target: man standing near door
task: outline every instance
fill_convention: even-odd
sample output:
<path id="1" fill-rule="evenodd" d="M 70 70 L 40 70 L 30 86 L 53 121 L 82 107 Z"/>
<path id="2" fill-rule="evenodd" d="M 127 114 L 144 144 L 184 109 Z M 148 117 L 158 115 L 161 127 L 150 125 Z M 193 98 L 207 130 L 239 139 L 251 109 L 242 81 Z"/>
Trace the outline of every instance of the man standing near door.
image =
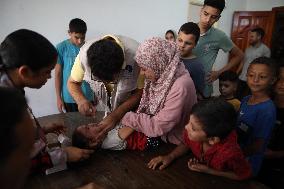
<path id="1" fill-rule="evenodd" d="M 255 59 L 259 57 L 270 57 L 270 49 L 263 43 L 262 42 L 263 36 L 264 38 L 265 33 L 263 29 L 259 27 L 252 29 L 249 33 L 249 45 L 250 45 L 245 51 L 245 55 L 244 59 L 240 65 L 237 70 L 237 73 L 241 73 L 239 77 L 240 80 L 237 92 L 237 97 L 240 101 L 245 95 L 246 97 L 249 93 L 249 89 L 248 86 L 246 82 L 246 78 L 247 70 L 251 62 Z"/>
<path id="2" fill-rule="evenodd" d="M 205 0 L 202 8 L 200 12 L 200 20 L 198 24 L 200 31 L 200 38 L 197 46 L 193 49 L 193 53 L 200 58 L 205 70 L 206 74 L 206 83 L 204 93 L 204 97 L 210 97 L 213 91 L 212 83 L 216 80 L 221 73 L 227 70 L 231 69 L 239 64 L 243 58 L 243 53 L 232 41 L 224 32 L 211 26 L 220 19 L 222 11 L 225 7 L 225 0 Z M 213 71 L 212 68 L 217 56 L 220 49 L 221 49 L 225 52 L 230 52 L 231 58 L 229 62 L 225 66 L 219 70 Z"/>

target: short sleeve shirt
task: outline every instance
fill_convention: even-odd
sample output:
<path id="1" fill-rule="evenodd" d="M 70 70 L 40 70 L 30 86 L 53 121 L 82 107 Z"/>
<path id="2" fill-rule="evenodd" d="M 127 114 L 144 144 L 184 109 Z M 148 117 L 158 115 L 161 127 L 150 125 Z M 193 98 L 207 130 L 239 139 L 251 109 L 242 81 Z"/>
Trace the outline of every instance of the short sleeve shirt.
<path id="1" fill-rule="evenodd" d="M 212 26 L 205 34 L 200 36 L 199 40 L 196 46 L 193 50 L 193 52 L 201 61 L 204 67 L 204 68 L 207 75 L 212 69 L 213 65 L 214 64 L 219 51 L 221 49 L 225 52 L 229 52 L 234 46 L 234 44 L 230 38 L 222 31 L 213 27 Z M 208 97 L 212 94 L 213 90 L 212 85 L 208 83 L 205 87 L 205 96 Z"/>
<path id="2" fill-rule="evenodd" d="M 253 105 L 249 105 L 248 102 L 251 96 L 246 96 L 248 97 L 244 97 L 241 103 L 238 120 L 237 125 L 238 139 L 239 145 L 243 148 L 250 145 L 257 139 L 263 139 L 264 143 L 261 150 L 257 153 L 250 156 L 248 158 L 253 170 L 253 175 L 257 175 L 261 165 L 263 158 L 264 152 L 266 149 L 273 128 L 275 124 L 276 118 L 276 110 L 273 101 L 269 99 L 270 100 Z"/>
<path id="3" fill-rule="evenodd" d="M 79 52 L 80 48 L 75 45 L 71 43 L 69 39 L 67 39 L 57 45 L 56 47 L 58 54 L 58 61 L 57 63 L 61 65 L 62 69 L 62 97 L 64 102 L 67 103 L 75 103 L 74 99 L 73 99 L 68 90 L 67 86 L 67 82 L 71 73 L 71 70 L 74 63 L 75 58 Z M 88 83 L 84 82 L 83 81 L 81 87 L 83 92 L 88 100 L 93 100 L 93 93 Z"/>
<path id="4" fill-rule="evenodd" d="M 209 167 L 214 169 L 218 171 L 231 171 L 235 173 L 239 178 L 244 179 L 251 177 L 251 168 L 249 164 L 246 160 L 237 142 L 237 136 L 235 131 L 232 131 L 227 137 L 216 144 L 206 151 L 203 158 Z M 189 139 L 186 131 L 184 131 L 184 144 L 189 147 L 196 158 L 202 159 L 201 143 L 193 141 Z"/>

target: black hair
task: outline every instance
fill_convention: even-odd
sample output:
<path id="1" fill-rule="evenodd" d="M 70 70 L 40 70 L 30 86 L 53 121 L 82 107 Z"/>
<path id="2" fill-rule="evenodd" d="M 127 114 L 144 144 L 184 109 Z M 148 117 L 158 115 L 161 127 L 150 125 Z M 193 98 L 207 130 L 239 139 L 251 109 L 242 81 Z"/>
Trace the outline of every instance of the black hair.
<path id="1" fill-rule="evenodd" d="M 175 39 L 176 37 L 175 32 L 172 30 L 167 30 L 165 34 L 166 36 L 169 32 L 170 33 L 174 36 Z"/>
<path id="2" fill-rule="evenodd" d="M 221 14 L 223 10 L 224 10 L 225 6 L 225 0 L 204 0 L 204 6 L 210 6 L 215 8 L 219 10 L 220 12 Z"/>
<path id="3" fill-rule="evenodd" d="M 238 83 L 238 76 L 234 71 L 228 70 L 223 72 L 219 75 L 218 79 L 221 81 L 230 81 L 236 83 Z"/>
<path id="4" fill-rule="evenodd" d="M 233 106 L 225 100 L 221 98 L 213 97 L 212 98 L 201 101 L 194 105 L 192 109 L 191 114 L 195 116 L 200 122 L 202 124 L 202 128 L 208 137 L 218 137 L 221 139 L 223 139 L 233 130 L 237 120 L 237 115 Z"/>
<path id="5" fill-rule="evenodd" d="M 100 40 L 95 42 L 91 45 L 87 51 L 87 56 L 88 64 L 91 68 L 92 76 L 94 76 L 101 80 L 106 81 L 112 81 L 114 80 L 116 75 L 119 74 L 123 64 L 124 60 L 124 56 L 122 48 L 114 41 L 109 39 L 102 39 Z"/>
<path id="6" fill-rule="evenodd" d="M 261 27 L 257 27 L 251 30 L 251 32 L 253 32 L 257 33 L 257 36 L 258 34 L 261 38 L 262 40 L 263 36 L 264 38 L 265 32 Z"/>
<path id="7" fill-rule="evenodd" d="M 72 146 L 74 146 L 80 148 L 84 148 L 84 149 L 89 147 L 89 141 L 83 134 L 78 131 L 78 129 L 75 129 L 75 130 L 72 135 Z"/>
<path id="8" fill-rule="evenodd" d="M 200 36 L 200 30 L 199 26 L 195 23 L 191 22 L 188 22 L 184 24 L 180 27 L 179 32 L 182 32 L 188 35 L 189 34 L 191 34 L 195 36 L 195 43 L 197 44 L 198 41 Z"/>
<path id="9" fill-rule="evenodd" d="M 85 22 L 81 19 L 79 18 L 75 18 L 71 20 L 69 24 L 69 32 L 73 32 L 82 34 L 86 34 L 87 30 L 87 26 Z"/>
<path id="10" fill-rule="evenodd" d="M 51 65 L 56 63 L 57 57 L 57 52 L 54 46 L 44 37 L 38 33 L 30 30 L 25 29 L 21 29 L 13 32 L 8 35 L 1 44 L 0 49 L 1 64 L 3 65 L 5 69 L 13 69 L 18 68 L 24 65 L 26 65 L 34 72 L 38 71 L 43 68 Z"/>
<path id="11" fill-rule="evenodd" d="M 0 108 L 0 150 L 0 162 L 4 162 L 9 155 L 19 146 L 19 141 L 18 141 L 16 136 L 15 135 L 15 131 L 18 123 L 20 123 L 23 118 L 25 111 L 27 111 L 27 103 L 25 98 L 21 91 L 17 89 L 4 87 L 0 87 L 0 103 L 2 108 Z"/>
<path id="12" fill-rule="evenodd" d="M 272 73 L 272 77 L 277 77 L 278 73 L 278 68 L 277 70 L 276 61 L 275 63 L 274 59 L 266 57 L 259 57 L 255 59 L 251 62 L 249 68 L 252 65 L 257 64 L 261 64 L 266 65 L 270 70 L 271 75 Z"/>

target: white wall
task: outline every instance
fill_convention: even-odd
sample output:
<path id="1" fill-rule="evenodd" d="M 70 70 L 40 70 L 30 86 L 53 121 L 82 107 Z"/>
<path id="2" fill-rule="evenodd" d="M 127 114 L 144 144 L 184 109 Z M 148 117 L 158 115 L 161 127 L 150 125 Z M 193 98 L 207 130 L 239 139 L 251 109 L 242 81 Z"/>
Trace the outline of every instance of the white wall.
<path id="1" fill-rule="evenodd" d="M 274 7 L 284 6 L 284 0 L 227 0 L 226 7 L 222 13 L 222 15 L 218 23 L 217 22 L 217 27 L 224 31 L 229 37 L 231 33 L 232 19 L 234 11 L 255 11 L 270 10 Z M 199 19 L 199 12 L 201 7 L 200 6 L 192 5 L 190 3 L 188 11 L 188 20 L 191 21 L 197 22 Z M 221 52 L 220 50 L 213 68 L 217 70 L 227 63 L 228 58 L 228 54 L 225 54 L 222 50 Z M 214 91 L 213 95 L 219 95 L 218 85 L 218 81 L 217 81 L 215 82 L 214 83 Z"/>
<path id="2" fill-rule="evenodd" d="M 152 36 L 164 36 L 164 32 L 168 29 L 178 29 L 181 25 L 187 21 L 187 16 L 188 0 L 95 0 L 40 0 L 0 0 L 0 21 L 1 25 L 0 36 L 0 42 L 10 33 L 16 29 L 25 28 L 34 30 L 44 35 L 55 45 L 67 37 L 68 24 L 70 20 L 75 17 L 79 17 L 85 20 L 88 26 L 87 39 L 95 37 L 108 33 L 115 33 L 125 35 L 133 38 L 141 42 L 145 39 Z M 26 89 L 26 93 L 30 104 L 36 116 L 40 116 L 57 113 L 54 84 L 53 78 L 39 90 Z"/>
<path id="3" fill-rule="evenodd" d="M 35 30 L 45 36 L 55 45 L 67 37 L 68 24 L 70 20 L 75 17 L 79 17 L 85 20 L 88 26 L 87 39 L 95 37 L 108 33 L 115 33 L 129 36 L 141 42 L 146 38 L 153 36 L 163 36 L 166 29 L 173 29 L 177 31 L 182 24 L 189 20 L 197 22 L 199 18 L 199 13 L 200 7 L 189 4 L 189 0 L 93 0 L 32 0 L 0 0 L 0 22 L 1 26 L 0 35 L 1 42 L 8 34 L 17 29 L 24 28 Z M 238 10 L 271 10 L 272 7 L 284 5 L 284 0 L 228 0 L 227 5 L 217 26 L 230 36 L 232 16 L 233 11 Z M 36 116 L 40 116 L 57 113 L 55 98 L 54 79 L 52 78 L 39 90 L 26 89 L 27 96 Z M 216 70 L 227 62 L 227 56 L 221 52 L 217 59 Z"/>
<path id="4" fill-rule="evenodd" d="M 250 11 L 269 11 L 274 7 L 284 6 L 284 0 L 247 0 L 246 7 L 247 10 Z"/>
<path id="5" fill-rule="evenodd" d="M 232 23 L 233 12 L 237 10 L 246 10 L 246 6 L 247 0 L 228 0 L 226 4 L 226 6 L 221 15 L 221 17 L 216 26 L 217 27 L 222 30 L 229 36 L 230 36 Z M 199 20 L 199 14 L 201 7 L 202 6 L 198 6 L 189 4 L 188 20 L 191 21 L 198 22 Z M 228 54 L 223 52 L 224 51 L 220 50 L 215 63 L 213 69 L 217 70 L 221 68 L 227 63 L 228 59 Z M 213 95 L 219 95 L 218 81 L 214 82 L 214 91 Z"/>

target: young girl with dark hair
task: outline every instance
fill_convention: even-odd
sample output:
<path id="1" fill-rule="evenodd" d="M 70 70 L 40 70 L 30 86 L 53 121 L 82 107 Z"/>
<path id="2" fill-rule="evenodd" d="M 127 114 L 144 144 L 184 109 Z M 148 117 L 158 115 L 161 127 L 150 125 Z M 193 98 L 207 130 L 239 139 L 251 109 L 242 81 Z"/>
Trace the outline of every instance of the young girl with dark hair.
<path id="1" fill-rule="evenodd" d="M 55 47 L 43 36 L 33 31 L 25 29 L 21 29 L 16 31 L 15 31 L 8 35 L 1 44 L 0 49 L 0 86 L 3 87 L 15 88 L 21 91 L 25 96 L 24 87 L 40 89 L 51 77 L 51 72 L 54 67 L 57 60 L 57 53 Z M 34 120 L 36 132 L 36 140 L 34 144 L 33 149 L 30 155 L 32 159 L 32 169 L 37 172 L 40 171 L 44 171 L 50 168 L 57 166 L 58 170 L 66 168 L 66 161 L 76 161 L 88 158 L 91 151 L 72 147 L 58 148 L 47 151 L 47 142 L 45 134 L 51 132 L 61 132 L 66 128 L 59 124 L 52 124 L 48 126 L 41 127 L 39 123 L 33 114 L 31 108 L 27 107 L 30 114 Z"/>

